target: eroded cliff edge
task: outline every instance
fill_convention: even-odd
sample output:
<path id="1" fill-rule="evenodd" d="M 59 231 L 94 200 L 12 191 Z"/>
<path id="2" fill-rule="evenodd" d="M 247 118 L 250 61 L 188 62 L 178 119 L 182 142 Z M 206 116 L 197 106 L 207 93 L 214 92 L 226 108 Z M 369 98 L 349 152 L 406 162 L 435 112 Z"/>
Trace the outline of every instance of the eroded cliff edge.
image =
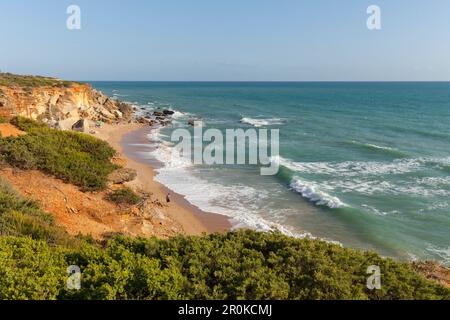
<path id="1" fill-rule="evenodd" d="M 110 122 L 120 120 L 130 121 L 133 113 L 133 108 L 128 104 L 108 97 L 102 93 L 94 89 L 88 84 L 64 81 L 53 78 L 29 76 L 17 76 L 9 74 L 0 74 L 0 116 L 5 117 L 23 116 L 29 118 L 40 120 L 48 124 L 49 126 L 61 129 L 71 129 L 72 125 L 81 119 Z"/>

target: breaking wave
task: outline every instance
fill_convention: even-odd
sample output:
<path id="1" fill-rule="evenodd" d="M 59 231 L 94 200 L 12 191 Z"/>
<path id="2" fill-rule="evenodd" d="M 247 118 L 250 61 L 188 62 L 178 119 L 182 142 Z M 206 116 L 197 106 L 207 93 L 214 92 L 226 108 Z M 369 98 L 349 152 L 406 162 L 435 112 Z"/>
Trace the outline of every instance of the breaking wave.
<path id="1" fill-rule="evenodd" d="M 448 158 L 440 158 L 442 159 L 430 158 L 400 159 L 385 162 L 367 161 L 323 162 L 296 162 L 286 158 L 279 157 L 279 165 L 295 172 L 311 174 L 331 175 L 334 176 L 349 177 L 375 175 L 398 175 L 417 171 L 432 167 L 440 166 L 444 165 L 448 162 Z"/>
<path id="2" fill-rule="evenodd" d="M 250 125 L 255 127 L 259 127 L 275 125 L 280 125 L 284 123 L 282 119 L 278 118 L 266 119 L 260 119 L 244 117 L 240 120 L 241 123 Z"/>
<path id="3" fill-rule="evenodd" d="M 311 201 L 318 205 L 326 206 L 333 209 L 337 208 L 341 208 L 347 206 L 338 198 L 330 195 L 322 191 L 320 191 L 316 185 L 310 182 L 306 182 L 297 177 L 294 177 L 289 185 L 292 189 Z"/>

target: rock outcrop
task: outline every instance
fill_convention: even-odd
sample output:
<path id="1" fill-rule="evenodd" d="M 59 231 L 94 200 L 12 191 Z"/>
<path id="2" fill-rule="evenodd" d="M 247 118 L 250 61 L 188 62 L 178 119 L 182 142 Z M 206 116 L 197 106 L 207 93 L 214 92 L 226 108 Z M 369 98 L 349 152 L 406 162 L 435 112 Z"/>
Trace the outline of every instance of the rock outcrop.
<path id="1" fill-rule="evenodd" d="M 136 170 L 129 168 L 120 168 L 111 173 L 108 178 L 108 181 L 113 184 L 119 184 L 132 181 L 136 179 L 137 175 L 137 174 Z"/>
<path id="2" fill-rule="evenodd" d="M 0 116 L 5 117 L 22 116 L 43 121 L 54 127 L 70 130 L 73 124 L 82 119 L 88 119 L 94 121 L 103 121 L 130 120 L 133 114 L 133 107 L 127 104 L 110 98 L 86 84 L 73 83 L 69 86 L 36 86 L 32 87 L 28 86 L 23 87 L 14 85 L 10 86 L 0 85 Z"/>

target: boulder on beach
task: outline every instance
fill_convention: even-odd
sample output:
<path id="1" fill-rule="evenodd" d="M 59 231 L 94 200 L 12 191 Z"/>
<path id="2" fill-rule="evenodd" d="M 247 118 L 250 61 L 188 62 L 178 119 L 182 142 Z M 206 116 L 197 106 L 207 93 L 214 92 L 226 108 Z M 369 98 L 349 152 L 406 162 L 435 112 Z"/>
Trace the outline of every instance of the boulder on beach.
<path id="1" fill-rule="evenodd" d="M 90 131 L 90 125 L 87 119 L 81 119 L 72 125 L 72 130 L 75 131 L 85 133 L 89 133 Z"/>
<path id="2" fill-rule="evenodd" d="M 78 117 L 71 117 L 69 118 L 65 118 L 67 119 L 57 121 L 56 125 L 55 123 L 55 128 L 59 130 L 68 131 L 73 129 L 73 126 L 81 119 Z"/>
<path id="3" fill-rule="evenodd" d="M 140 118 L 136 118 L 136 122 L 143 124 L 149 124 L 153 122 L 154 120 L 144 117 L 138 117 Z"/>

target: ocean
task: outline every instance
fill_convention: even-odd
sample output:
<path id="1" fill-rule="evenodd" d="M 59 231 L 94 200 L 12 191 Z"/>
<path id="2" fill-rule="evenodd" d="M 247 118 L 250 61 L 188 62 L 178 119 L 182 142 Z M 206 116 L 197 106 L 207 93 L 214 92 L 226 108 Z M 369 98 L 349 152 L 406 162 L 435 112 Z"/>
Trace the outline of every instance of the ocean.
<path id="1" fill-rule="evenodd" d="M 228 216 L 236 228 L 249 227 L 264 231 L 279 230 L 287 234 L 300 237 L 307 235 L 339 243 L 347 247 L 373 250 L 383 255 L 407 260 L 416 259 L 433 259 L 450 264 L 450 83 L 378 83 L 234 82 L 92 82 L 93 86 L 106 94 L 133 103 L 141 112 L 162 109 L 176 110 L 173 127 L 156 130 L 149 135 L 148 150 L 143 152 L 148 162 L 157 167 L 156 179 L 176 192 L 185 195 L 189 201 L 203 210 Z M 229 129 L 254 127 L 280 130 L 280 172 L 274 176 L 261 176 L 258 165 L 196 165 L 172 157 L 170 135 L 175 128 L 188 127 L 188 117 L 202 118 L 205 128 Z"/>

